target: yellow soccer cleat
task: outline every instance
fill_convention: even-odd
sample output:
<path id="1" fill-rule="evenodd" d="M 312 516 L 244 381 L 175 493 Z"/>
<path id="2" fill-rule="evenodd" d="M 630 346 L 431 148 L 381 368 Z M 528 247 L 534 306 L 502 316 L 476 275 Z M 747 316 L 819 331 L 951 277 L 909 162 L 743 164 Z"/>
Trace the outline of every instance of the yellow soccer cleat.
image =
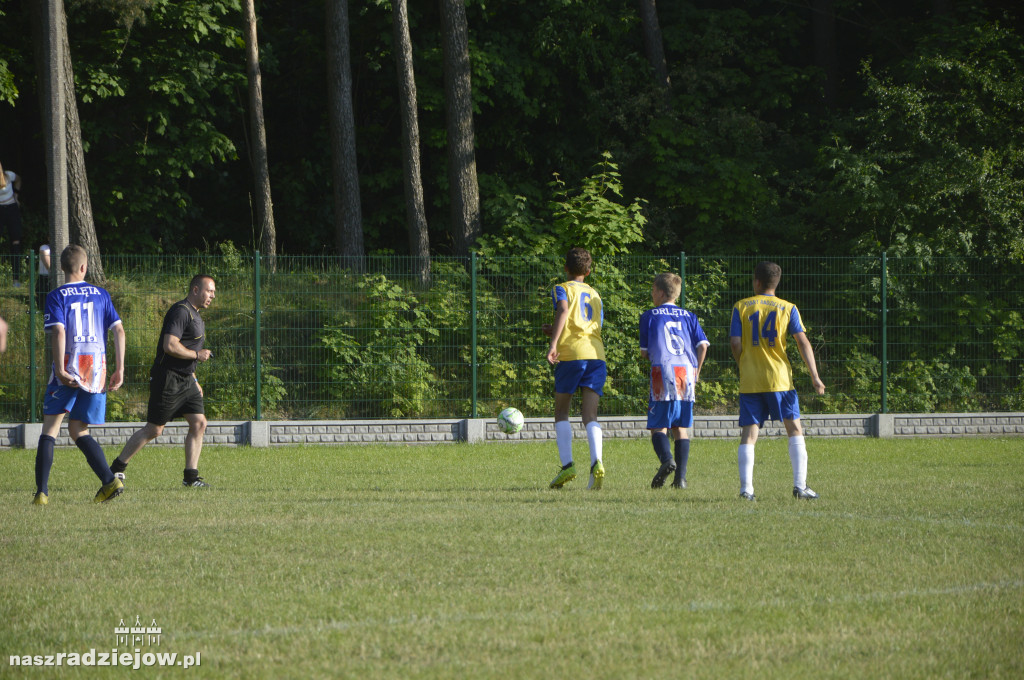
<path id="1" fill-rule="evenodd" d="M 44 506 L 48 504 L 48 497 L 46 493 L 38 492 L 33 499 L 32 504 L 37 505 Z"/>
<path id="2" fill-rule="evenodd" d="M 124 489 L 124 485 L 122 481 L 116 477 L 113 481 L 105 485 L 99 490 L 94 498 L 94 502 L 99 503 L 108 501 L 116 497 L 122 493 Z"/>
<path id="3" fill-rule="evenodd" d="M 590 479 L 587 489 L 598 490 L 602 488 L 605 472 L 602 461 L 596 461 L 591 467 Z"/>
<path id="4" fill-rule="evenodd" d="M 557 476 L 552 481 L 550 484 L 550 488 L 557 489 L 561 488 L 567 483 L 576 478 L 576 471 L 573 463 L 570 463 L 561 469 Z"/>

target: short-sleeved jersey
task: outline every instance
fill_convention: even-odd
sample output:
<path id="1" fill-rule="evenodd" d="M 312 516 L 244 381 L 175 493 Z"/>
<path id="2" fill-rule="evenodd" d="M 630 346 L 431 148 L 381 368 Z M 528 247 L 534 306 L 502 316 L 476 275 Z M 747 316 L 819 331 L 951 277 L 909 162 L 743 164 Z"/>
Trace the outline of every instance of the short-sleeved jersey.
<path id="1" fill-rule="evenodd" d="M 166 354 L 163 350 L 163 339 L 165 335 L 171 335 L 180 339 L 182 345 L 187 349 L 198 352 L 203 347 L 205 339 L 205 324 L 197 309 L 186 299 L 176 303 L 165 315 L 158 342 L 157 353 L 152 367 L 156 370 L 167 370 L 186 375 L 191 375 L 195 371 L 196 359 L 180 359 Z"/>
<path id="2" fill-rule="evenodd" d="M 650 379 L 650 401 L 695 401 L 695 381 L 697 365 L 696 351 L 699 346 L 710 344 L 695 314 L 673 304 L 668 303 L 644 312 L 640 318 L 639 329 L 640 349 L 647 352 L 651 364 Z"/>
<path id="3" fill-rule="evenodd" d="M 44 311 L 44 327 L 60 333 L 58 326 L 62 327 L 65 334 L 65 354 L 63 358 L 66 371 L 75 378 L 83 390 L 93 393 L 104 392 L 106 381 L 106 348 L 108 330 L 122 322 L 107 291 L 83 281 L 64 285 L 46 295 Z M 56 378 L 51 366 L 51 382 Z"/>
<path id="4" fill-rule="evenodd" d="M 568 307 L 568 318 L 556 345 L 560 361 L 595 359 L 605 360 L 605 356 L 601 333 L 603 322 L 603 303 L 597 291 L 584 282 L 569 281 L 556 285 L 551 295 L 556 310 L 559 300 L 566 300 Z"/>
<path id="5" fill-rule="evenodd" d="M 730 336 L 742 338 L 742 350 L 739 362 L 740 380 L 739 393 L 754 393 L 788 391 L 793 389 L 792 368 L 786 353 L 786 336 L 804 331 L 797 307 L 791 303 L 774 296 L 758 295 L 740 300 L 733 308 Z"/>

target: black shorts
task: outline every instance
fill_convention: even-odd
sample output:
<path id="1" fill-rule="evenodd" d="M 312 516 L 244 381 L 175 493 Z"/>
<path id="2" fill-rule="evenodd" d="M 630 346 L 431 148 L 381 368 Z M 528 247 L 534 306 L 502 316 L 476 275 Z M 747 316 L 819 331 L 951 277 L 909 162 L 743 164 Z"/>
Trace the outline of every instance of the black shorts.
<path id="1" fill-rule="evenodd" d="M 204 414 L 204 401 L 198 385 L 192 375 L 185 375 L 172 371 L 151 371 L 150 396 L 147 413 L 147 422 L 157 425 L 164 425 L 169 421 L 184 414 Z"/>

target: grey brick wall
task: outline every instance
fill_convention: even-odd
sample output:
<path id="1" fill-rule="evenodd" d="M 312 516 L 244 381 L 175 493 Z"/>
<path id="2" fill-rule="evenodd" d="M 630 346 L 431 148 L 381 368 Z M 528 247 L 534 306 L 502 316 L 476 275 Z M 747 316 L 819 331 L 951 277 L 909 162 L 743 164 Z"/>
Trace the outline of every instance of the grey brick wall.
<path id="1" fill-rule="evenodd" d="M 382 421 L 214 421 L 209 423 L 204 440 L 206 444 L 237 446 L 277 446 L 303 444 L 340 444 L 373 443 L 414 444 L 456 442 L 553 440 L 555 436 L 552 418 L 528 418 L 521 433 L 510 436 L 501 433 L 493 419 L 396 420 Z M 1024 413 L 969 414 L 890 414 L 806 415 L 802 418 L 805 434 L 814 437 L 924 437 L 1024 436 Z M 696 416 L 693 434 L 694 438 L 736 438 L 740 435 L 736 416 Z M 648 437 L 645 416 L 600 417 L 604 437 L 610 439 Z M 42 426 L 37 424 L 0 424 L 0 448 L 35 448 Z M 92 435 L 108 452 L 123 445 L 142 423 L 111 423 L 90 428 Z M 183 446 L 187 430 L 185 421 L 167 423 L 163 435 L 150 445 Z M 768 423 L 761 436 L 786 436 L 782 423 Z M 574 436 L 584 439 L 586 431 L 579 419 L 573 419 Z M 64 426 L 57 446 L 74 446 Z"/>

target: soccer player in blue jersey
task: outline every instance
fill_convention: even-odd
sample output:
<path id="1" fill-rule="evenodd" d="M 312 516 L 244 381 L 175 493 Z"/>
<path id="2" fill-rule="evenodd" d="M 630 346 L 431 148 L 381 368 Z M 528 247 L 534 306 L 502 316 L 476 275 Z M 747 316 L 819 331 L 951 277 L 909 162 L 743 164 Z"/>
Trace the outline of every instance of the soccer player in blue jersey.
<path id="1" fill-rule="evenodd" d="M 661 488 L 670 474 L 674 473 L 672 487 L 686 489 L 686 474 L 690 449 L 689 429 L 693 424 L 693 409 L 695 398 L 695 387 L 710 344 L 695 314 L 675 305 L 681 290 L 682 278 L 675 273 L 661 273 L 654 278 L 651 294 L 655 307 L 642 314 L 639 325 L 640 354 L 651 362 L 649 404 L 647 427 L 651 432 L 652 444 L 660 465 L 651 483 L 651 488 Z M 674 440 L 674 452 L 670 446 L 668 434 L 670 429 Z"/>
<path id="2" fill-rule="evenodd" d="M 800 418 L 798 397 L 793 385 L 792 368 L 786 353 L 786 335 L 792 336 L 807 367 L 816 393 L 824 394 L 825 386 L 818 374 L 813 349 L 808 339 L 796 306 L 775 296 L 775 291 L 781 278 L 781 268 L 773 262 L 760 262 L 755 268 L 753 284 L 754 296 L 740 300 L 733 308 L 730 335 L 731 350 L 739 368 L 741 442 L 738 451 L 738 463 L 742 498 L 754 501 L 753 479 L 754 449 L 759 430 L 769 418 L 783 421 L 789 440 L 788 448 L 792 466 L 794 483 L 793 496 L 799 499 L 816 499 L 819 495 L 806 486 L 807 454 Z"/>
<path id="3" fill-rule="evenodd" d="M 89 434 L 89 425 L 105 423 L 107 371 L 106 350 L 108 332 L 113 332 L 116 367 L 109 380 L 109 390 L 117 390 L 123 382 L 125 335 L 121 321 L 107 291 L 84 282 L 88 264 L 87 252 L 80 246 L 71 244 L 62 252 L 60 260 L 67 282 L 47 295 L 44 313 L 44 328 L 51 332 L 52 370 L 44 401 L 42 433 L 38 441 L 35 467 L 37 490 L 33 503 L 46 506 L 49 494 L 48 483 L 56 438 L 65 414 L 70 414 L 68 429 L 70 436 L 102 483 L 93 502 L 106 502 L 122 493 L 124 485 L 111 471 L 101 447 Z"/>
<path id="4" fill-rule="evenodd" d="M 550 488 L 560 488 L 576 477 L 572 453 L 573 433 L 569 418 L 572 397 L 578 390 L 581 394 L 581 414 L 586 430 L 591 457 L 589 489 L 601 489 L 605 473 L 602 460 L 602 429 L 597 420 L 598 405 L 606 378 L 605 354 L 601 336 L 603 320 L 603 304 L 597 291 L 583 281 L 592 271 L 591 253 L 582 248 L 573 248 L 566 254 L 565 271 L 570 279 L 555 286 L 552 293 L 555 315 L 553 324 L 544 324 L 542 329 L 550 338 L 547 360 L 555 367 L 555 427 L 557 448 L 562 468 L 550 484 Z"/>

